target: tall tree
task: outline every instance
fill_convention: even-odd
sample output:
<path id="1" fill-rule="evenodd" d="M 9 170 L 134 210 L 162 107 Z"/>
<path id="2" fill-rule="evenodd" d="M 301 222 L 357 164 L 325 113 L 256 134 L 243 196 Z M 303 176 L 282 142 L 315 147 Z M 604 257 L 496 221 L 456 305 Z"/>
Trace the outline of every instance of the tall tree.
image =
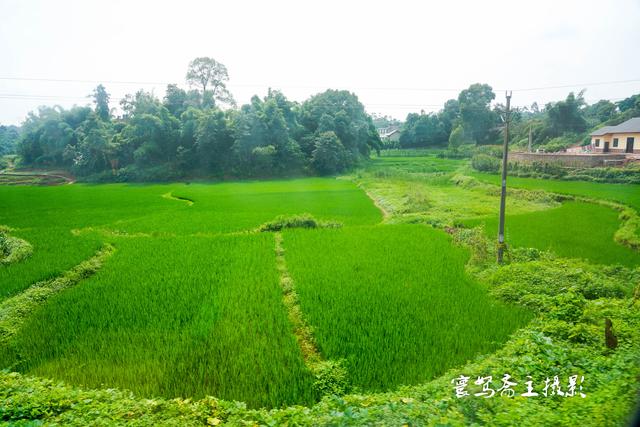
<path id="1" fill-rule="evenodd" d="M 95 89 L 92 95 L 95 105 L 95 111 L 98 117 L 104 121 L 108 121 L 110 118 L 110 113 L 109 104 L 110 96 L 107 92 L 105 87 L 100 83 Z"/>
<path id="2" fill-rule="evenodd" d="M 186 109 L 188 96 L 185 90 L 181 89 L 177 85 L 173 84 L 169 84 L 166 89 L 165 96 L 163 102 L 164 106 L 176 117 L 179 118 Z"/>
<path id="3" fill-rule="evenodd" d="M 583 96 L 583 90 L 576 95 L 572 92 L 567 96 L 566 100 L 553 103 L 547 104 L 546 108 L 547 118 L 547 125 L 550 131 L 550 136 L 557 137 L 567 132 L 574 133 L 581 133 L 586 131 L 587 125 L 582 109 L 585 104 Z"/>
<path id="4" fill-rule="evenodd" d="M 229 80 L 228 72 L 226 66 L 209 57 L 198 57 L 190 62 L 186 76 L 187 83 L 191 85 L 201 87 L 202 89 L 202 105 L 208 107 L 212 107 L 216 100 L 233 105 L 235 102 L 225 83 Z"/>
<path id="5" fill-rule="evenodd" d="M 491 130 L 496 126 L 498 119 L 497 114 L 491 110 L 490 105 L 491 101 L 495 99 L 495 95 L 490 85 L 477 83 L 462 91 L 459 95 L 458 100 L 460 111 L 460 116 L 465 130 L 473 139 L 478 144 L 483 144 L 491 142 Z"/>

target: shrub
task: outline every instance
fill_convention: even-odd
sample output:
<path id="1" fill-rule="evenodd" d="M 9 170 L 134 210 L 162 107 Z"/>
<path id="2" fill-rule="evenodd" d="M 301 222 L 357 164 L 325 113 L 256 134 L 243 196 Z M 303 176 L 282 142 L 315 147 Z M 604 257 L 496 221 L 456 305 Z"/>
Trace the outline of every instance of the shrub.
<path id="1" fill-rule="evenodd" d="M 496 158 L 486 154 L 477 154 L 472 157 L 471 163 L 473 168 L 479 171 L 484 172 L 497 173 L 500 169 L 500 160 Z"/>
<path id="2" fill-rule="evenodd" d="M 321 396 L 330 395 L 342 396 L 349 390 L 348 373 L 343 360 L 336 361 L 332 360 L 328 360 L 326 361 L 318 362 L 314 365 L 312 370 L 314 374 L 315 378 L 313 385 L 314 390 Z"/>
<path id="3" fill-rule="evenodd" d="M 342 223 L 327 221 L 322 221 L 316 220 L 311 214 L 303 214 L 290 216 L 282 215 L 277 217 L 272 221 L 262 224 L 257 230 L 261 232 L 270 232 L 281 231 L 282 229 L 293 228 L 304 228 L 308 229 L 321 228 L 338 228 L 342 227 Z"/>

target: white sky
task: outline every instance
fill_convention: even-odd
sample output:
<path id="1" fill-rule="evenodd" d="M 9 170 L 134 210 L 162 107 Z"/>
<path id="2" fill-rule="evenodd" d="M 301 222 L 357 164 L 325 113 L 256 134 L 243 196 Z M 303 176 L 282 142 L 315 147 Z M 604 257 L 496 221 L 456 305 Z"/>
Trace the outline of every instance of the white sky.
<path id="1" fill-rule="evenodd" d="M 189 61 L 198 56 L 210 56 L 227 66 L 230 76 L 229 87 L 239 104 L 248 102 L 253 93 L 264 97 L 268 87 L 280 89 L 292 100 L 302 101 L 310 95 L 329 88 L 354 90 L 369 112 L 384 113 L 404 120 L 408 112 L 433 111 L 475 81 L 490 84 L 502 102 L 505 89 L 514 89 L 512 103 L 517 106 L 563 99 L 570 89 L 580 90 L 583 83 L 637 80 L 633 82 L 588 86 L 585 98 L 591 103 L 603 98 L 618 100 L 640 91 L 640 0 L 582 1 L 547 0 L 513 1 L 402 1 L 240 1 L 76 1 L 0 0 L 0 124 L 19 124 L 28 112 L 43 104 L 68 106 L 90 102 L 86 97 L 99 82 L 103 82 L 114 100 L 143 87 L 162 97 L 167 82 L 186 87 L 184 78 Z M 85 80 L 90 82 L 19 81 L 5 78 Z M 577 85 L 573 88 L 521 91 L 517 89 L 555 86 Z M 162 84 L 126 84 L 109 82 L 158 82 Z"/>

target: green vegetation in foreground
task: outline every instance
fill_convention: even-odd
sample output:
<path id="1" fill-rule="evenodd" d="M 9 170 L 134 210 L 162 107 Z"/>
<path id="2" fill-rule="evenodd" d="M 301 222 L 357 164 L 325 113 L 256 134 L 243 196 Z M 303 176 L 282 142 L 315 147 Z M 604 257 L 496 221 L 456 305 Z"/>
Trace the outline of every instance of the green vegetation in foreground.
<path id="1" fill-rule="evenodd" d="M 399 386 L 423 382 L 442 373 L 452 366 L 462 364 L 477 354 L 494 350 L 516 329 L 531 319 L 530 313 L 516 307 L 509 307 L 488 298 L 484 289 L 464 274 L 464 266 L 469 254 L 465 250 L 452 246 L 447 234 L 421 225 L 388 225 L 337 230 L 297 231 L 284 231 L 285 257 L 299 296 L 302 310 L 315 333 L 320 350 L 327 359 L 346 359 L 351 383 L 363 390 L 383 390 Z"/>
<path id="2" fill-rule="evenodd" d="M 274 241 L 271 233 L 242 236 L 120 239 L 116 241 L 117 252 L 97 274 L 80 285 L 55 296 L 29 319 L 8 347 L 0 348 L 0 365 L 35 375 L 60 379 L 90 387 L 108 386 L 129 389 L 143 396 L 186 397 L 196 398 L 210 395 L 247 402 L 251 406 L 277 407 L 286 404 L 313 403 L 312 377 L 305 365 L 288 321 L 275 266 Z"/>
<path id="3" fill-rule="evenodd" d="M 520 188 L 532 190 L 543 190 L 558 193 L 600 199 L 616 201 L 631 206 L 640 212 L 640 185 L 632 184 L 622 184 L 600 183 L 576 181 L 567 181 L 548 179 L 522 178 L 520 177 L 508 177 L 507 183 L 509 187 Z M 469 174 L 481 181 L 496 185 L 500 185 L 500 176 L 492 174 L 474 172 Z"/>
<path id="4" fill-rule="evenodd" d="M 348 425 L 480 425 L 513 426 L 515 421 L 522 426 L 556 425 L 607 426 L 615 427 L 630 423 L 629 417 L 638 399 L 640 368 L 640 300 L 627 298 L 633 283 L 640 282 L 640 271 L 590 265 L 584 262 L 570 264 L 530 250 L 530 258 L 517 256 L 510 265 L 485 267 L 481 272 L 482 280 L 495 287 L 494 295 L 504 300 L 530 306 L 539 316 L 526 327 L 516 332 L 506 345 L 489 356 L 480 356 L 470 363 L 449 370 L 436 380 L 386 393 L 329 397 L 310 407 L 294 406 L 277 410 L 249 410 L 242 404 L 210 398 L 199 400 L 139 398 L 129 393 L 111 389 L 84 390 L 53 381 L 0 371 L 0 415 L 7 422 L 85 426 L 97 424 L 118 424 L 191 426 L 224 424 L 236 426 L 257 425 L 288 425 L 323 426 Z M 516 387 L 519 392 L 525 391 L 522 379 L 531 374 L 536 389 L 541 390 L 545 377 L 578 375 L 585 376 L 584 389 L 587 398 L 551 396 L 545 398 L 499 397 L 484 399 L 471 397 L 458 399 L 454 396 L 451 380 L 462 374 L 475 378 L 490 375 L 494 377 L 493 387 L 498 388 L 505 372 L 519 383 Z M 604 345 L 602 327 L 605 316 L 612 320 L 619 344 L 614 351 Z M 462 236 L 455 240 L 476 247 L 474 234 L 468 234 L 469 240 Z M 486 253 L 477 262 L 491 264 L 494 253 Z M 470 385 L 470 393 L 480 391 L 478 386 Z"/>
<path id="5" fill-rule="evenodd" d="M 514 333 L 507 343 L 490 356 L 478 356 L 473 362 L 455 367 L 435 380 L 385 393 L 326 397 L 318 404 L 271 410 L 252 410 L 240 403 L 214 398 L 157 400 L 112 389 L 88 390 L 34 377 L 0 371 L 0 420 L 20 424 L 93 425 L 97 424 L 180 425 L 330 425 L 514 425 L 560 425 L 617 426 L 625 424 L 638 398 L 640 370 L 640 311 L 638 305 L 640 270 L 590 264 L 585 261 L 559 259 L 535 249 L 512 249 L 508 265 L 494 266 L 493 239 L 488 239 L 478 230 L 452 228 L 455 243 L 472 248 L 474 255 L 466 269 L 488 286 L 491 294 L 505 303 L 515 303 L 536 311 L 536 319 Z M 295 194 L 279 199 L 277 195 L 266 195 L 268 210 L 260 213 L 259 192 L 289 193 L 286 183 L 242 183 L 238 186 L 208 188 L 221 193 L 232 213 L 227 217 L 215 211 L 215 199 L 205 185 L 127 186 L 76 187 L 71 192 L 49 193 L 26 187 L 10 196 L 11 209 L 0 211 L 1 222 L 15 227 L 45 229 L 52 219 L 64 228 L 101 227 L 142 229 L 146 215 L 164 230 L 174 228 L 187 235 L 198 227 L 208 229 L 203 234 L 242 230 L 246 223 L 251 229 L 280 215 L 293 215 L 306 212 L 321 220 L 338 220 L 346 225 L 340 230 L 296 230 L 284 232 L 287 264 L 296 256 L 289 246 L 295 236 L 332 235 L 337 242 L 353 233 L 384 232 L 389 226 L 351 227 L 379 222 L 380 215 L 362 193 L 346 182 L 324 180 L 317 184 L 336 194 L 324 196 L 324 204 L 298 206 Z M 384 184 L 393 196 L 385 204 L 391 214 L 386 222 L 427 221 L 433 213 L 443 213 L 441 225 L 449 225 L 452 217 L 459 217 L 462 203 L 454 204 L 446 218 L 446 198 L 434 198 L 437 209 L 426 212 L 402 190 L 416 184 L 427 196 L 432 189 L 459 188 L 453 199 L 463 201 L 466 195 L 481 194 L 483 209 L 497 204 L 497 187 L 454 178 L 456 167 L 438 169 L 438 159 L 429 159 L 431 171 L 404 172 L 400 161 L 388 177 L 381 169 L 377 178 L 367 171 L 356 179 L 363 188 Z M 113 257 L 98 275 L 61 294 L 36 313 L 52 317 L 53 307 L 61 311 L 63 298 L 75 299 L 85 307 L 97 308 L 96 295 L 86 288 L 102 291 L 104 295 L 115 295 L 118 289 L 135 287 L 134 283 L 120 284 L 123 271 L 106 270 L 112 264 L 131 272 L 141 269 L 130 265 L 132 257 L 145 258 L 149 243 L 171 258 L 155 264 L 180 262 L 185 257 L 207 258 L 211 250 L 205 250 L 190 237 L 160 237 L 152 231 L 138 237 L 100 236 L 113 240 L 120 256 L 123 246 L 138 247 L 128 259 Z M 527 375 L 532 375 L 539 392 L 545 378 L 557 375 L 565 382 L 569 375 L 584 375 L 586 397 L 456 399 L 450 381 L 461 374 L 476 376 L 493 375 L 495 389 L 504 373 L 512 374 L 522 392 Z M 133 330 L 120 334 L 132 342 L 131 347 L 164 349 L 174 358 L 177 351 L 154 342 L 167 334 L 145 335 L 144 323 L 135 323 L 141 334 Z M 558 205 L 552 198 L 550 202 L 529 191 L 512 191 L 509 199 L 523 204 L 532 199 L 543 209 Z M 611 318 L 618 345 L 613 351 L 603 344 L 603 318 Z M 171 311 L 164 302 L 147 311 L 128 311 L 130 317 L 140 322 L 160 315 L 158 310 Z M 356 244 L 356 260 L 344 260 L 352 251 L 353 241 L 346 242 L 337 266 L 365 263 Z M 190 212 L 210 196 L 212 215 L 198 214 L 198 224 L 189 224 Z M 166 192 L 182 197 L 181 189 L 202 191 L 200 199 L 185 194 L 195 205 L 161 198 Z M 160 301 L 169 299 L 155 283 L 134 296 Z M 120 373 L 130 368 L 129 361 L 104 342 L 107 357 L 118 357 Z M 269 239 L 272 234 L 264 233 L 252 236 L 240 235 L 221 237 L 239 245 L 235 238 Z M 15 343 L 3 350 L 3 357 L 15 359 L 11 352 L 21 350 Z M 88 344 L 96 330 L 86 330 L 79 340 Z M 387 256 L 377 255 L 375 268 L 388 263 Z M 276 331 L 280 340 L 292 335 L 290 323 L 288 332 Z M 62 351 L 72 356 L 74 346 L 70 340 Z M 158 282 L 181 280 L 164 273 Z M 428 242 L 412 241 L 404 245 L 410 249 Z M 113 278 L 103 283 L 100 274 L 109 271 Z M 375 236 L 360 239 L 384 246 Z M 175 345 L 178 328 L 167 335 Z M 52 358 L 52 370 L 65 362 Z M 348 278 L 364 272 L 345 270 Z M 301 180 L 293 188 L 311 184 L 309 180 Z M 213 243 L 217 238 L 201 237 L 199 241 Z M 175 243 L 175 250 L 166 248 L 162 242 Z M 71 313 L 82 319 L 84 314 L 71 308 Z M 149 265 L 144 272 L 157 280 Z M 116 307 L 124 301 L 106 303 L 102 305 Z M 412 214 L 402 213 L 406 207 L 415 207 Z M 202 292 L 200 281 L 191 294 Z M 191 255 L 179 242 L 188 242 Z M 60 205 L 60 213 L 46 208 Z M 95 364 L 101 353 L 91 353 Z M 146 305 L 144 301 L 129 301 L 130 304 Z M 280 352 L 287 348 L 275 340 Z M 199 330 L 188 326 L 186 334 Z M 79 371 L 86 367 L 78 365 L 71 368 Z M 243 203 L 244 192 L 251 203 Z M 425 167 L 416 162 L 413 170 Z M 176 314 L 186 302 L 181 300 Z M 359 303 L 352 300 L 349 310 Z M 396 277 L 407 277 L 401 270 Z M 128 292 L 119 299 L 130 299 Z M 424 233 L 436 233 L 425 227 Z M 76 327 L 67 320 L 66 327 Z"/>
<path id="6" fill-rule="evenodd" d="M 565 202 L 560 207 L 543 211 L 517 215 L 507 215 L 505 228 L 506 234 L 506 242 L 512 247 L 531 247 L 553 252 L 560 256 L 570 258 L 584 258 L 596 264 L 621 264 L 627 266 L 640 265 L 640 253 L 618 244 L 614 240 L 614 235 L 620 225 L 619 214 L 609 207 L 579 202 Z M 473 227 L 483 223 L 488 237 L 493 239 L 497 236 L 498 218 L 492 217 L 487 219 L 465 221 L 466 226 Z"/>

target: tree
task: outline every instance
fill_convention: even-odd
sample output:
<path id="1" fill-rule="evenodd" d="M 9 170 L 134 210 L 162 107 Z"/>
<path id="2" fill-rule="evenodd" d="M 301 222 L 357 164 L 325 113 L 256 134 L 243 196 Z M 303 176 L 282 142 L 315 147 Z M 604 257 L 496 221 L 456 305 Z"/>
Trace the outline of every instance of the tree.
<path id="1" fill-rule="evenodd" d="M 15 126 L 4 126 L 0 125 L 0 156 L 7 154 L 11 154 L 15 152 L 17 142 L 19 139 L 19 128 Z"/>
<path id="2" fill-rule="evenodd" d="M 636 109 L 640 110 L 640 94 L 637 94 L 620 101 L 617 103 L 618 107 L 621 112 L 625 112 L 628 110 L 632 109 Z"/>
<path id="3" fill-rule="evenodd" d="M 187 98 L 188 100 L 187 92 L 174 84 L 168 84 L 166 90 L 163 104 L 175 117 L 179 118 L 184 111 L 186 110 L 187 106 Z"/>
<path id="4" fill-rule="evenodd" d="M 331 175 L 343 171 L 347 165 L 346 160 L 347 153 L 344 147 L 334 132 L 321 132 L 315 139 L 315 148 L 312 155 L 311 164 L 318 173 L 322 175 Z"/>
<path id="5" fill-rule="evenodd" d="M 440 115 L 434 114 L 422 114 L 410 113 L 407 118 L 403 127 L 400 139 L 400 145 L 407 148 L 414 147 L 425 147 L 443 145 L 447 143 L 448 138 L 448 134 L 445 129 L 445 125 L 440 119 Z"/>
<path id="6" fill-rule="evenodd" d="M 162 103 L 153 93 L 142 90 L 127 95 L 119 102 L 124 113 L 122 119 L 110 120 L 100 116 L 109 97 L 103 87 L 96 88 L 96 108 L 76 107 L 66 110 L 60 107 L 43 107 L 36 113 L 31 113 L 21 128 L 17 150 L 24 165 L 47 165 L 66 168 L 81 176 L 100 174 L 96 179 L 108 178 L 110 168 L 124 170 L 116 174 L 121 179 L 159 179 L 193 175 L 218 176 L 285 176 L 307 171 L 320 174 L 339 173 L 370 156 L 370 149 L 380 150 L 380 139 L 371 119 L 356 96 L 350 92 L 330 90 L 312 97 L 302 105 L 288 100 L 281 92 L 270 89 L 265 98 L 255 96 L 238 110 L 231 109 L 223 111 L 207 103 L 207 96 L 212 96 L 211 84 L 207 83 L 198 90 L 185 91 L 176 85 L 168 85 Z M 430 125 L 439 130 L 439 120 L 434 115 L 424 117 L 426 128 L 416 127 L 419 138 L 429 133 Z M 0 148 L 6 153 L 7 139 L 15 139 L 15 134 L 0 127 Z"/>
<path id="7" fill-rule="evenodd" d="M 113 134 L 109 123 L 104 121 L 95 113 L 85 121 L 77 131 L 79 142 L 75 147 L 67 145 L 66 156 L 72 158 L 74 172 L 85 175 L 110 169 L 110 162 L 115 156 L 115 152 L 116 148 L 112 142 Z"/>
<path id="8" fill-rule="evenodd" d="M 95 112 L 99 118 L 105 121 L 110 120 L 110 114 L 109 103 L 110 95 L 106 92 L 106 88 L 101 84 L 96 87 L 93 93 L 93 97 L 95 105 Z"/>
<path id="9" fill-rule="evenodd" d="M 582 90 L 577 96 L 571 91 L 567 97 L 566 100 L 547 104 L 546 109 L 547 118 L 546 123 L 550 137 L 558 137 L 565 133 L 574 133 L 579 134 L 585 132 L 587 128 L 587 123 L 583 114 L 582 108 L 585 104 Z"/>
<path id="10" fill-rule="evenodd" d="M 215 109 L 210 109 L 200 115 L 195 133 L 196 137 L 196 152 L 198 161 L 201 167 L 205 170 L 209 172 L 221 173 L 228 169 L 231 155 L 231 149 L 234 143 L 232 132 L 228 125 L 225 115 L 222 111 Z M 194 114 L 198 110 L 190 109 L 183 114 L 183 120 L 187 114 Z"/>
<path id="11" fill-rule="evenodd" d="M 320 133 L 333 132 L 338 138 L 346 152 L 347 167 L 351 166 L 362 156 L 367 156 L 371 149 L 379 149 L 381 142 L 371 118 L 366 112 L 363 105 L 359 101 L 356 95 L 347 91 L 329 90 L 314 96 L 303 103 L 300 115 L 300 123 L 306 128 L 306 132 L 299 136 L 300 145 L 303 151 L 315 150 L 315 139 Z M 308 136 L 313 133 L 313 137 Z"/>
<path id="12" fill-rule="evenodd" d="M 449 137 L 448 146 L 449 149 L 455 152 L 463 145 L 470 142 L 466 135 L 464 127 L 462 125 L 458 125 L 452 132 Z"/>
<path id="13" fill-rule="evenodd" d="M 447 139 L 451 133 L 454 127 L 455 123 L 459 118 L 460 114 L 460 106 L 458 101 L 454 99 L 449 99 L 451 100 L 446 101 L 442 110 L 438 112 L 438 118 L 442 125 L 442 127 Z"/>
<path id="14" fill-rule="evenodd" d="M 594 126 L 607 121 L 614 117 L 617 112 L 617 105 L 612 102 L 608 100 L 601 100 L 596 103 L 585 107 L 584 110 L 584 116 L 589 122 L 591 126 Z"/>
<path id="15" fill-rule="evenodd" d="M 191 85 L 201 87 L 202 105 L 206 107 L 211 107 L 215 104 L 215 100 L 234 105 L 235 101 L 230 93 L 227 89 L 225 82 L 229 80 L 227 68 L 221 63 L 212 58 L 206 57 L 199 57 L 190 62 L 186 76 L 187 83 Z M 210 88 L 209 92 L 206 88 Z"/>
<path id="16" fill-rule="evenodd" d="M 498 118 L 497 114 L 490 109 L 490 103 L 495 97 L 491 87 L 486 84 L 473 84 L 469 88 L 462 91 L 459 95 L 458 100 L 460 111 L 460 116 L 463 125 L 466 131 L 477 144 L 485 144 L 491 142 L 491 131 L 497 124 Z"/>

